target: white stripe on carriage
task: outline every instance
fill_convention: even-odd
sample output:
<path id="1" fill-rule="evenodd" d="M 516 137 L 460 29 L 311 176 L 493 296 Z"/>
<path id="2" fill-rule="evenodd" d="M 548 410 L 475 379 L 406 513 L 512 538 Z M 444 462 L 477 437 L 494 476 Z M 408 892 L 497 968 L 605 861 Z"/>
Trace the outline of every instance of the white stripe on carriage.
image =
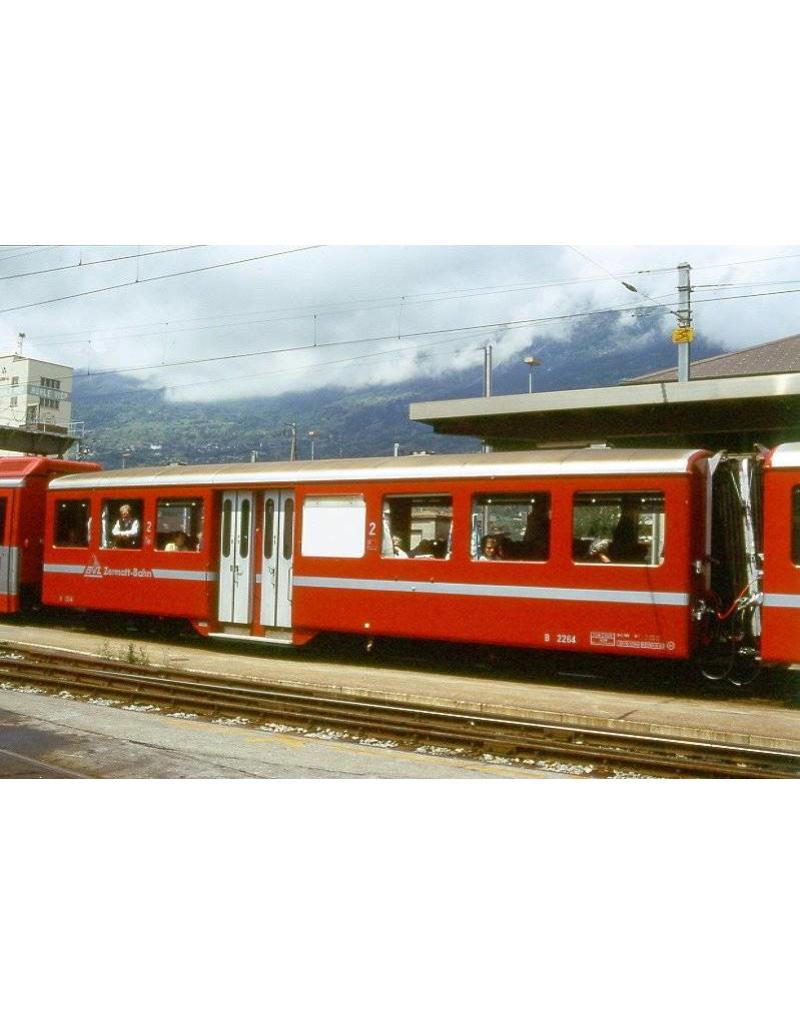
<path id="1" fill-rule="evenodd" d="M 218 576 L 217 572 L 212 572 L 188 570 L 177 570 L 157 568 L 152 568 L 152 573 L 154 578 L 179 580 L 197 580 L 207 582 L 216 580 Z"/>
<path id="2" fill-rule="evenodd" d="M 636 604 L 685 607 L 689 605 L 690 594 L 674 592 L 634 591 L 595 589 L 561 588 L 436 582 L 316 577 L 295 577 L 293 586 L 313 588 L 381 591 L 388 592 L 434 594 L 464 596 L 521 598 L 535 600 L 550 600 Z"/>
<path id="3" fill-rule="evenodd" d="M 152 578 L 161 579 L 211 582 L 217 580 L 217 573 L 198 570 L 178 570 L 157 568 L 149 570 L 152 574 Z M 87 569 L 95 569 L 95 566 L 68 564 L 46 563 L 43 566 L 43 572 L 52 573 L 82 575 L 86 573 Z"/>
<path id="4" fill-rule="evenodd" d="M 800 594 L 787 594 L 765 593 L 763 599 L 763 605 L 768 607 L 789 608 L 800 608 Z"/>

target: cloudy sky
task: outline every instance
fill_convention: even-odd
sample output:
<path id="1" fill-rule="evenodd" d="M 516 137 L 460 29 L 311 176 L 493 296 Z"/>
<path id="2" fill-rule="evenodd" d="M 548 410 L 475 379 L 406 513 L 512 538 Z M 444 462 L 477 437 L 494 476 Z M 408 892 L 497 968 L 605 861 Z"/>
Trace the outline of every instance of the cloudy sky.
<path id="1" fill-rule="evenodd" d="M 620 309 L 620 326 L 635 324 L 637 309 L 663 306 L 664 366 L 674 361 L 668 338 L 674 324 L 678 262 L 691 262 L 695 327 L 710 339 L 734 350 L 800 332 L 800 247 L 625 246 L 293 246 L 290 242 L 255 246 L 181 246 L 177 243 L 121 246 L 0 246 L 0 350 L 14 351 L 20 331 L 25 333 L 24 354 L 74 366 L 77 374 L 123 371 L 152 387 L 167 387 L 170 400 L 242 397 L 332 386 L 359 388 L 402 381 L 481 364 L 481 346 L 493 341 L 497 364 L 531 351 L 545 358 L 549 347 L 575 345 L 575 329 L 595 310 Z"/>

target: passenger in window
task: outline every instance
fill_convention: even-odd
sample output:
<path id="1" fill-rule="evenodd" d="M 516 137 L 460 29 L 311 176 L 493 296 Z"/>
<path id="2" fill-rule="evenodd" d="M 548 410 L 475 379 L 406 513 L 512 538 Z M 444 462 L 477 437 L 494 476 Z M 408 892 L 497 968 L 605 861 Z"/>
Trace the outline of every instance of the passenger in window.
<path id="1" fill-rule="evenodd" d="M 610 562 L 639 563 L 647 561 L 648 545 L 639 542 L 639 504 L 635 501 L 624 501 L 620 518 L 616 525 L 610 542 L 607 549 L 605 560 Z"/>
<path id="2" fill-rule="evenodd" d="M 535 561 L 545 561 L 549 556 L 549 545 L 550 523 L 549 509 L 543 506 L 537 506 L 528 514 L 523 539 L 523 558 Z"/>
<path id="3" fill-rule="evenodd" d="M 401 539 L 398 535 L 392 535 L 392 547 L 393 557 L 407 559 L 409 558 L 409 554 L 403 549 Z"/>
<path id="4" fill-rule="evenodd" d="M 433 542 L 431 540 L 423 539 L 419 543 L 413 550 L 411 553 L 411 558 L 433 558 L 434 556 Z"/>
<path id="5" fill-rule="evenodd" d="M 138 519 L 133 516 L 131 504 L 122 504 L 119 509 L 119 516 L 112 528 L 112 536 L 114 540 L 114 546 L 118 548 L 135 548 L 139 546 L 140 523 Z"/>
<path id="6" fill-rule="evenodd" d="M 172 540 L 165 545 L 164 550 L 168 552 L 188 551 L 193 549 L 190 539 L 184 531 L 176 531 L 172 538 Z"/>
<path id="7" fill-rule="evenodd" d="M 489 535 L 485 537 L 482 542 L 479 560 L 502 560 L 502 555 L 500 541 L 497 537 Z"/>

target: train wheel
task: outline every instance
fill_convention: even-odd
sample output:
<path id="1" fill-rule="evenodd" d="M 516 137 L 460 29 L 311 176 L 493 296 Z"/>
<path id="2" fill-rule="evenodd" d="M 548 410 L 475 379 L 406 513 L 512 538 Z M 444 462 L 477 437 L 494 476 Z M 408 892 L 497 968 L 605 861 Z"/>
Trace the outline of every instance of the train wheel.
<path id="1" fill-rule="evenodd" d="M 741 649 L 737 651 L 733 664 L 727 676 L 730 683 L 736 687 L 743 687 L 752 684 L 759 675 L 762 668 L 760 659 L 754 651 Z"/>

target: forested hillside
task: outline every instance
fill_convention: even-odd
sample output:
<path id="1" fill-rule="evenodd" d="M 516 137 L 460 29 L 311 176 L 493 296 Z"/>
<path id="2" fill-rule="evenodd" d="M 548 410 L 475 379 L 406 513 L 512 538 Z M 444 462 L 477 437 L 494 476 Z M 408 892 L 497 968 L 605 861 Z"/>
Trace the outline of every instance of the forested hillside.
<path id="1" fill-rule="evenodd" d="M 400 386 L 378 387 L 358 391 L 321 389 L 292 392 L 278 396 L 213 402 L 171 401 L 168 391 L 150 389 L 129 376 L 110 374 L 87 378 L 76 375 L 74 391 L 74 418 L 86 424 L 85 455 L 111 468 L 121 465 L 124 453 L 128 465 L 147 464 L 247 461 L 255 450 L 259 461 L 289 457 L 289 424 L 296 423 L 299 459 L 310 457 L 309 431 L 316 431 L 316 458 L 390 454 L 396 441 L 404 452 L 421 449 L 437 451 L 477 450 L 477 440 L 434 435 L 431 428 L 409 422 L 408 409 L 410 402 L 478 396 L 482 393 L 482 371 L 474 367 L 468 371 L 430 378 L 419 377 Z M 542 366 L 536 370 L 535 389 L 540 391 L 613 385 L 622 379 L 674 364 L 677 356 L 668 336 L 644 322 L 623 328 L 611 318 L 605 324 L 600 318 L 574 331 L 570 339 L 551 343 L 539 338 Z M 528 376 L 520 354 L 504 365 L 499 344 L 492 385 L 495 395 L 527 392 Z M 694 343 L 693 359 L 723 352 L 722 347 L 701 338 Z"/>

